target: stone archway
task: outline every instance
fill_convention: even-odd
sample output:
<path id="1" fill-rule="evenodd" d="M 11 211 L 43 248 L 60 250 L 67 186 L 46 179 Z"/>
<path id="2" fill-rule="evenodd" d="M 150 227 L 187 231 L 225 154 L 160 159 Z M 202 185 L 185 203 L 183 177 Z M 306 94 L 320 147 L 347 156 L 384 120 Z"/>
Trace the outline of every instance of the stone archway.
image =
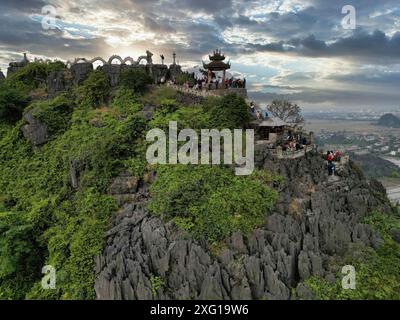
<path id="1" fill-rule="evenodd" d="M 130 65 L 135 65 L 136 63 L 133 58 L 132 58 L 129 56 L 127 57 L 123 60 L 124 64 L 127 64 L 127 62 L 130 62 Z"/>
<path id="2" fill-rule="evenodd" d="M 91 62 L 94 68 L 95 69 L 96 69 L 101 66 L 103 66 L 107 64 L 109 64 L 102 58 L 100 57 L 96 57 L 92 59 Z"/>
<path id="3" fill-rule="evenodd" d="M 113 60 L 118 59 L 116 60 L 120 61 L 121 64 L 124 64 L 124 60 L 119 56 L 117 55 L 113 55 L 109 58 L 108 63 L 109 64 L 111 65 L 113 61 Z"/>

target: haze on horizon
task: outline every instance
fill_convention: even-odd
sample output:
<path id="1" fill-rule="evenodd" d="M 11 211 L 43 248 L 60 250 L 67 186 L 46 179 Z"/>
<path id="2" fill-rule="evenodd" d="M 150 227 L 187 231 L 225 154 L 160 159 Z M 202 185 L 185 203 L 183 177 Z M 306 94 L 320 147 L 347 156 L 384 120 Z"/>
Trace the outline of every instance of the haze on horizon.
<path id="1" fill-rule="evenodd" d="M 21 60 L 21 52 L 27 52 L 30 59 L 37 58 L 68 60 L 77 57 L 108 57 L 113 54 L 135 58 L 149 50 L 154 53 L 153 61 L 160 64 L 160 54 L 164 54 L 167 64 L 172 63 L 172 53 L 176 51 L 178 61 L 185 67 L 199 66 L 211 51 L 219 47 L 232 62 L 231 74 L 246 76 L 250 97 L 266 103 L 275 98 L 286 98 L 297 102 L 308 111 L 335 109 L 346 110 L 400 108 L 400 5 L 398 0 L 360 0 L 356 1 L 292 0 L 258 1 L 220 0 L 145 0 L 97 1 L 77 0 L 70 1 L 52 0 L 0 0 L 0 67 L 5 74 L 9 62 Z M 46 5 L 53 5 L 57 12 L 56 29 L 46 31 L 42 27 L 42 8 Z M 342 28 L 342 7 L 349 4 L 355 7 L 357 20 L 356 29 L 350 30 Z"/>

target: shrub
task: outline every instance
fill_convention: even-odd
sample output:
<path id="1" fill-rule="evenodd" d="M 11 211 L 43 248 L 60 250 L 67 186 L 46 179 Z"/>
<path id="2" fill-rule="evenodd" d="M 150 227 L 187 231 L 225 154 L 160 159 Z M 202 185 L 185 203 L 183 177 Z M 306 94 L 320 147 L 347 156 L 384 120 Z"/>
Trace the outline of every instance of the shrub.
<path id="1" fill-rule="evenodd" d="M 180 225 L 185 224 L 197 238 L 204 238 L 211 242 L 219 241 L 228 236 L 233 232 L 239 230 L 247 233 L 264 222 L 265 216 L 272 208 L 278 194 L 254 175 L 244 177 L 235 176 L 230 169 L 213 166 L 199 166 L 175 165 L 173 166 L 158 166 L 157 171 L 157 178 L 150 188 L 153 199 L 149 207 L 155 214 L 162 214 L 172 219 L 177 218 L 186 218 L 176 220 Z"/>
<path id="2" fill-rule="evenodd" d="M 24 292 L 29 288 L 32 283 L 34 278 L 38 275 L 38 271 L 37 266 L 43 257 L 43 250 L 36 241 L 35 230 L 34 226 L 30 223 L 27 214 L 16 212 L 8 212 L 6 213 L 0 213 L 0 284 L 0 299 L 5 298 L 20 299 L 24 297 Z"/>
<path id="3" fill-rule="evenodd" d="M 78 97 L 82 106 L 89 108 L 98 107 L 101 105 L 105 104 L 109 95 L 110 86 L 108 77 L 102 70 L 96 70 L 92 71 L 84 82 L 82 86 L 78 87 Z"/>
<path id="4" fill-rule="evenodd" d="M 145 94 L 142 98 L 143 103 L 145 104 L 149 104 L 157 106 L 161 105 L 161 102 L 166 99 L 173 100 L 175 100 L 177 96 L 177 92 L 178 91 L 173 88 L 166 86 L 162 86 L 160 87 L 154 88 Z"/>
<path id="5" fill-rule="evenodd" d="M 123 87 L 118 89 L 114 97 L 112 105 L 116 108 L 116 110 L 122 114 L 134 114 L 141 110 L 142 106 L 141 105 L 138 101 L 136 94 L 131 90 Z"/>
<path id="6" fill-rule="evenodd" d="M 123 87 L 133 90 L 133 91 L 138 94 L 142 94 L 146 91 L 147 86 L 153 83 L 153 80 L 145 71 L 137 69 L 126 69 L 128 70 L 124 70 L 121 74 L 120 83 Z"/>
<path id="7" fill-rule="evenodd" d="M 72 112 L 74 103 L 66 94 L 62 94 L 51 100 L 43 101 L 34 103 L 28 108 L 33 110 L 33 116 L 41 121 L 47 125 L 50 134 L 53 134 L 65 131 L 70 125 Z"/>
<path id="8" fill-rule="evenodd" d="M 25 108 L 28 104 L 28 97 L 20 90 L 11 86 L 6 82 L 4 81 L 0 83 L 0 120 L 6 120 L 4 121 L 14 122 L 20 119 Z"/>
<path id="9" fill-rule="evenodd" d="M 188 82 L 190 86 L 196 85 L 195 84 L 195 79 L 193 77 L 186 73 L 182 73 L 182 74 L 177 75 L 175 80 L 178 85 L 182 85 L 186 82 Z"/>
<path id="10" fill-rule="evenodd" d="M 50 63 L 34 62 L 30 63 L 25 66 L 9 76 L 6 81 L 12 86 L 16 88 L 23 89 L 27 93 L 32 90 L 41 86 L 45 86 L 47 77 L 51 71 L 56 71 L 64 69 L 66 67 L 62 62 L 58 61 Z"/>
<path id="11" fill-rule="evenodd" d="M 112 178 L 126 168 L 126 160 L 137 157 L 146 127 L 145 122 L 142 118 L 128 112 L 122 120 L 111 112 L 102 113 L 102 127 L 90 126 L 89 119 L 95 111 L 79 107 L 72 110 L 71 124 L 62 129 L 51 141 L 35 152 L 22 136 L 20 129 L 22 120 L 15 125 L 0 123 L 0 197 L 2 210 L 7 210 L 3 203 L 12 198 L 12 210 L 24 212 L 8 216 L 16 219 L 8 219 L 6 225 L 4 218 L 0 216 L 0 267 L 3 271 L 3 276 L 0 280 L 0 298 L 71 299 L 94 299 L 94 258 L 101 252 L 104 232 L 109 225 L 109 219 L 116 208 L 115 200 L 106 194 Z M 53 100 L 37 104 L 39 115 L 56 124 L 64 115 L 66 124 L 69 116 L 62 113 L 64 103 L 68 102 L 65 96 L 60 96 Z M 57 290 L 42 290 L 40 286 L 41 275 L 40 270 L 46 263 L 55 266 L 57 274 Z M 70 158 L 76 162 L 79 185 L 75 191 L 70 187 L 69 166 Z M 21 268 L 20 277 L 13 270 L 17 267 Z"/>
<path id="12" fill-rule="evenodd" d="M 205 111 L 209 113 L 210 123 L 209 121 L 210 128 L 223 128 L 234 129 L 243 128 L 249 123 L 250 117 L 247 104 L 245 100 L 241 97 L 235 94 L 230 94 L 222 97 L 223 98 L 212 99 L 212 104 L 206 102 L 204 108 L 205 106 Z"/>

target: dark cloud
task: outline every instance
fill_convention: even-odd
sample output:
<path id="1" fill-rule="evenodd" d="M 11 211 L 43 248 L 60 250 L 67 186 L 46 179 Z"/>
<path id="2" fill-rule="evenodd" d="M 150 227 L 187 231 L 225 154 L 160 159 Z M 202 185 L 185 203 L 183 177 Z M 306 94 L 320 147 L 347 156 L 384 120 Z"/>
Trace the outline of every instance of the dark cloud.
<path id="1" fill-rule="evenodd" d="M 217 13 L 220 11 L 226 11 L 231 9 L 232 4 L 232 0 L 217 0 L 219 1 L 213 0 L 177 0 L 175 2 L 178 8 L 184 8 L 189 9 L 192 11 L 201 11 L 213 14 Z"/>
<path id="2" fill-rule="evenodd" d="M 1 0 L 0 5 L 0 12 L 14 11 L 15 10 L 21 12 L 26 12 L 30 13 L 35 12 L 41 12 L 43 6 L 48 5 L 47 1 L 41 0 Z"/>
<path id="3" fill-rule="evenodd" d="M 307 0 L 304 7 L 285 10 L 278 6 L 275 11 L 251 11 L 257 1 L 219 0 L 128 0 L 115 1 L 103 0 L 84 1 L 76 0 L 66 11 L 59 7 L 61 18 L 67 22 L 70 16 L 78 17 L 82 26 L 70 25 L 79 29 L 77 34 L 83 34 L 81 39 L 68 37 L 62 30 L 43 30 L 40 23 L 31 19 L 30 15 L 39 14 L 48 1 L 36 0 L 0 0 L 0 63 L 16 57 L 15 53 L 27 51 L 32 54 L 69 59 L 80 56 L 91 57 L 120 50 L 107 44 L 107 37 L 121 34 L 117 24 L 132 21 L 142 25 L 142 31 L 156 33 L 153 40 L 137 40 L 131 47 L 142 50 L 148 49 L 157 54 L 163 53 L 168 57 L 176 50 L 181 61 L 200 61 L 201 56 L 219 47 L 234 61 L 240 57 L 256 53 L 272 53 L 276 58 L 295 55 L 303 69 L 276 75 L 274 79 L 286 85 L 273 88 L 267 78 L 264 89 L 300 90 L 302 93 L 292 93 L 290 97 L 306 103 L 321 103 L 330 101 L 340 104 L 350 101 L 355 104 L 365 101 L 377 102 L 378 98 L 388 104 L 399 100 L 399 93 L 395 86 L 400 83 L 399 73 L 387 71 L 392 68 L 398 71 L 400 63 L 400 32 L 395 33 L 398 28 L 400 9 L 398 0 L 361 0 L 354 4 L 357 15 L 357 28 L 353 33 L 342 29 L 340 24 L 343 17 L 341 10 L 343 6 L 349 4 L 347 0 Z M 350 75 L 326 75 L 326 81 L 364 89 L 346 91 L 329 88 L 318 90 L 307 87 L 290 87 L 294 83 L 321 81 L 319 75 L 308 69 L 304 57 L 320 57 L 348 62 L 361 67 Z M 87 16 L 92 17 L 97 10 L 108 10 L 113 13 L 106 21 L 110 24 L 115 21 L 116 28 L 101 29 L 102 20 L 90 30 L 84 30 Z M 258 92 L 253 94 L 265 99 L 278 94 Z M 233 41 L 225 38 L 225 32 L 233 33 Z M 362 64 L 368 64 L 369 68 L 361 68 Z M 286 2 L 282 0 L 267 4 Z M 259 66 L 265 69 L 269 66 Z"/>

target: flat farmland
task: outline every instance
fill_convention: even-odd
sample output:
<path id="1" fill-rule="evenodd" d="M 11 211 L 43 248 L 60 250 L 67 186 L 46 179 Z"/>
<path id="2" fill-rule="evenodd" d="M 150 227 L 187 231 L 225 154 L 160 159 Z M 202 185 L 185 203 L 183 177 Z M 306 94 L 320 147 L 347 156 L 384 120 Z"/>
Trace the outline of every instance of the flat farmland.
<path id="1" fill-rule="evenodd" d="M 400 135 L 400 128 L 388 128 L 375 125 L 373 122 L 369 121 L 340 120 L 327 120 L 311 119 L 306 121 L 305 128 L 316 133 L 320 133 L 323 129 L 331 132 L 336 131 L 342 131 L 362 133 L 383 133 L 396 135 Z"/>

